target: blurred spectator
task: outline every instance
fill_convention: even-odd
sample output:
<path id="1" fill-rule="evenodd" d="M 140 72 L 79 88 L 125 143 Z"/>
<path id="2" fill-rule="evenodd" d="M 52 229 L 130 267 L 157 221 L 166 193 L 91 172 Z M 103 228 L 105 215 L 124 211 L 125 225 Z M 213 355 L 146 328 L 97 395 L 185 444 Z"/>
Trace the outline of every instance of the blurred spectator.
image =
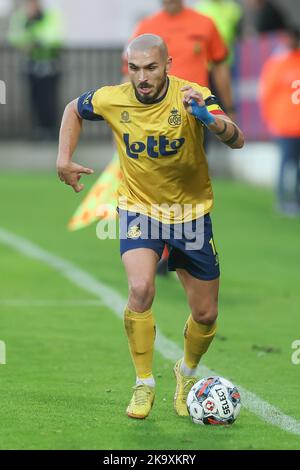
<path id="1" fill-rule="evenodd" d="M 60 47 L 62 35 L 61 19 L 58 12 L 53 10 L 45 10 L 39 0 L 24 0 L 24 6 L 13 13 L 10 22 L 8 40 L 15 47 L 23 51 L 26 55 L 25 73 L 28 79 L 30 91 L 31 106 L 36 126 L 35 131 L 35 137 L 44 139 L 55 137 L 57 128 L 58 108 L 59 51 Z"/>
<path id="2" fill-rule="evenodd" d="M 285 29 L 287 26 L 287 20 L 285 15 L 281 9 L 271 0 L 247 0 L 249 8 L 253 15 L 252 19 L 255 30 L 259 33 L 265 33 L 277 31 Z"/>
<path id="3" fill-rule="evenodd" d="M 169 54 L 173 57 L 173 61 L 171 74 L 205 86 L 209 86 L 209 65 L 212 64 L 212 73 L 216 87 L 217 93 L 226 111 L 230 115 L 233 111 L 233 100 L 231 87 L 230 70 L 226 60 L 228 53 L 226 46 L 220 35 L 213 21 L 205 15 L 199 13 L 192 9 L 185 7 L 184 0 L 162 0 L 162 10 L 155 14 L 141 21 L 136 27 L 130 39 L 130 40 L 142 34 L 150 33 L 159 35 L 165 40 L 169 50 Z M 126 64 L 122 72 L 127 73 Z"/>
<path id="4" fill-rule="evenodd" d="M 215 23 L 229 51 L 227 62 L 232 65 L 234 58 L 234 45 L 237 38 L 241 31 L 242 9 L 240 5 L 234 0 L 200 0 L 195 6 L 196 10 L 210 17 Z"/>
<path id="5" fill-rule="evenodd" d="M 294 28 L 289 28 L 286 32 L 286 50 L 270 57 L 265 64 L 262 71 L 260 82 L 260 93 L 262 114 L 270 129 L 277 139 L 281 154 L 281 163 L 278 184 L 278 197 L 280 209 L 285 213 L 291 215 L 300 214 L 300 89 L 300 34 L 298 29 Z"/>

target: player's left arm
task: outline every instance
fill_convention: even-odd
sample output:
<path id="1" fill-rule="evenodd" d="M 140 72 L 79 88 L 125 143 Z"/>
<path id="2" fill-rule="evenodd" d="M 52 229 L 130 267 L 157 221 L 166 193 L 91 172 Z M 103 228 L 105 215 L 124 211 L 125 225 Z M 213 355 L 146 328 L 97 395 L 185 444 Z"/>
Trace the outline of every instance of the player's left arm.
<path id="1" fill-rule="evenodd" d="M 184 106 L 189 113 L 199 120 L 223 143 L 233 149 L 238 149 L 244 147 L 244 136 L 242 132 L 239 128 L 229 117 L 224 114 L 212 114 L 208 109 L 202 94 L 194 89 L 189 85 L 182 87 L 181 91 L 184 92 L 183 101 Z"/>

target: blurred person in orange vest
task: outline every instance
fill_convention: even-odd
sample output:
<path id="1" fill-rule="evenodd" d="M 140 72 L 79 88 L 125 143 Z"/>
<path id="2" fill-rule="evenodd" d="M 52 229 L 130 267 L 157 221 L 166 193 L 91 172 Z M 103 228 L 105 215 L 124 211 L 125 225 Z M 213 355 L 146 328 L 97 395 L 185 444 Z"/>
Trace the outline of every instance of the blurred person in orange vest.
<path id="1" fill-rule="evenodd" d="M 281 155 L 281 161 L 278 184 L 278 200 L 280 210 L 288 215 L 300 215 L 300 89 L 300 32 L 297 28 L 291 27 L 286 30 L 285 40 L 286 49 L 270 57 L 263 68 L 260 80 L 260 98 L 262 115 L 276 139 L 280 149 Z"/>

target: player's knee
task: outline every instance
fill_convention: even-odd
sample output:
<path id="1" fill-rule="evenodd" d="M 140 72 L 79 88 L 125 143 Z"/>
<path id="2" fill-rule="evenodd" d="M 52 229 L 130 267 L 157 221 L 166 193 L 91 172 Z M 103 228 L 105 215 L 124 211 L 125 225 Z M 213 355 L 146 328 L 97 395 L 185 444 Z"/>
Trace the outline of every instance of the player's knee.
<path id="1" fill-rule="evenodd" d="M 131 282 L 130 287 L 130 303 L 135 305 L 136 311 L 143 311 L 149 309 L 151 306 L 154 298 L 155 292 L 155 288 L 153 282 L 149 281 L 145 279 L 140 279 L 135 281 Z"/>
<path id="2" fill-rule="evenodd" d="M 195 322 L 207 325 L 212 325 L 216 320 L 218 315 L 218 311 L 217 304 L 216 305 L 215 303 L 205 308 L 192 308 L 192 316 Z"/>

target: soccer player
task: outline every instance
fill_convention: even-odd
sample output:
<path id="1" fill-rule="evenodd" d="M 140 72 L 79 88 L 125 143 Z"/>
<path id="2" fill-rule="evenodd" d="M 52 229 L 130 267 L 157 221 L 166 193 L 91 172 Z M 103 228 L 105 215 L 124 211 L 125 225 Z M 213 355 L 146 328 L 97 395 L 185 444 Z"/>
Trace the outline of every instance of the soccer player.
<path id="1" fill-rule="evenodd" d="M 158 35 L 164 39 L 173 60 L 172 69 L 172 74 L 189 81 L 197 83 L 202 86 L 208 86 L 210 69 L 217 93 L 229 116 L 233 119 L 235 113 L 231 85 L 230 70 L 227 60 L 228 51 L 213 21 L 208 16 L 201 14 L 186 6 L 184 0 L 161 0 L 162 8 L 155 14 L 145 18 L 137 24 L 131 36 L 131 40 L 138 36 L 148 33 Z M 92 188 L 72 219 L 70 225 L 74 229 L 85 226 L 99 218 L 95 209 L 104 204 L 114 204 L 114 195 L 101 190 L 103 181 L 110 178 L 113 170 L 115 180 L 118 181 L 118 162 L 115 157 L 100 176 L 97 183 Z M 158 266 L 159 273 L 166 274 L 167 249 L 165 250 L 161 262 Z M 123 73 L 123 81 L 129 81 L 126 53 L 124 54 Z"/>
<path id="2" fill-rule="evenodd" d="M 57 166 L 59 178 L 78 192 L 84 188 L 79 182 L 81 174 L 91 174 L 92 170 L 72 162 L 72 157 L 78 141 L 83 120 L 106 120 L 112 129 L 116 140 L 122 174 L 118 206 L 121 230 L 120 249 L 129 284 L 129 296 L 124 316 L 125 326 L 132 358 L 136 373 L 136 383 L 132 398 L 127 408 L 127 416 L 134 418 L 147 418 L 153 404 L 155 393 L 155 382 L 152 370 L 152 363 L 155 335 L 155 323 L 152 308 L 155 292 L 155 273 L 166 239 L 170 249 L 169 269 L 176 270 L 184 288 L 191 311 L 184 329 L 184 357 L 178 360 L 174 368 L 177 383 L 174 401 L 175 411 L 182 416 L 187 416 L 186 397 L 196 379 L 196 369 L 201 358 L 208 348 L 216 332 L 219 280 L 220 274 L 218 256 L 214 242 L 210 214 L 213 204 L 213 196 L 203 144 L 203 129 L 205 125 L 221 141 L 232 148 L 242 148 L 244 141 L 242 132 L 223 112 L 209 89 L 168 74 L 171 62 L 165 42 L 158 35 L 146 34 L 135 38 L 128 46 L 128 66 L 130 82 L 115 86 L 105 86 L 95 91 L 88 92 L 67 105 L 62 121 Z M 151 236 L 146 232 L 150 225 Z"/>

